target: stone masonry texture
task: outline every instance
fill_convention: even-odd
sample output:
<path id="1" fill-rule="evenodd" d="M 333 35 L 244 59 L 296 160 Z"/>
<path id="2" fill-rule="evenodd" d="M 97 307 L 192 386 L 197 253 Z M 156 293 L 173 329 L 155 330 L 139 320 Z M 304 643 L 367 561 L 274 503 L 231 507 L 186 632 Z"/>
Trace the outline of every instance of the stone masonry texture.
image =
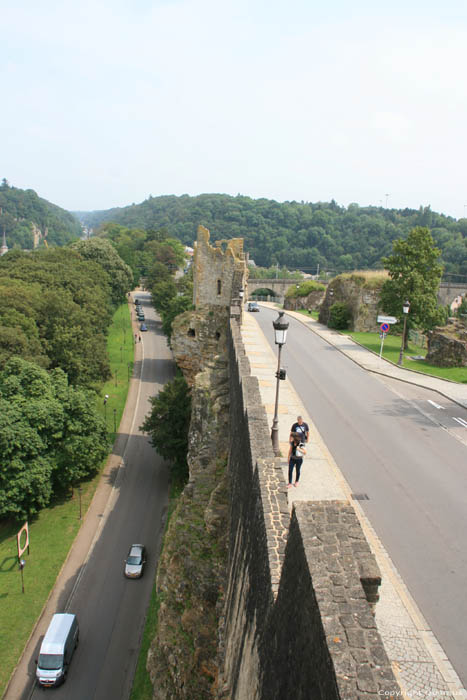
<path id="1" fill-rule="evenodd" d="M 380 574 L 352 507 L 347 501 L 302 502 L 295 505 L 290 517 L 280 465 L 272 453 L 269 430 L 256 379 L 252 377 L 236 323 L 231 323 L 228 352 L 230 388 L 230 442 L 229 459 L 230 501 L 230 528 L 228 578 L 221 644 L 223 655 L 219 684 L 219 698 L 234 700 L 282 700 L 289 698 L 308 700 L 352 700 L 381 697 L 386 691 L 394 693 L 398 688 L 374 621 L 371 604 L 376 603 Z"/>

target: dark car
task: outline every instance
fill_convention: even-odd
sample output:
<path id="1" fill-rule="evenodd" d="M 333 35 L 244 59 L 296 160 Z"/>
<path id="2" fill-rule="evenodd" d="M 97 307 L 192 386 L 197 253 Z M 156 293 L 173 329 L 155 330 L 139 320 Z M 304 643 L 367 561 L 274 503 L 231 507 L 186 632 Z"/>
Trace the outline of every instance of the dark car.
<path id="1" fill-rule="evenodd" d="M 247 308 L 249 312 L 259 312 L 260 310 L 260 309 L 257 302 L 248 302 L 248 306 Z"/>
<path id="2" fill-rule="evenodd" d="M 140 578 L 143 573 L 144 565 L 146 562 L 146 554 L 144 545 L 140 544 L 133 544 L 130 548 L 127 558 L 125 561 L 124 574 L 127 578 Z"/>
<path id="3" fill-rule="evenodd" d="M 140 326 L 140 331 L 147 331 L 147 327 L 145 323 L 141 323 Z"/>

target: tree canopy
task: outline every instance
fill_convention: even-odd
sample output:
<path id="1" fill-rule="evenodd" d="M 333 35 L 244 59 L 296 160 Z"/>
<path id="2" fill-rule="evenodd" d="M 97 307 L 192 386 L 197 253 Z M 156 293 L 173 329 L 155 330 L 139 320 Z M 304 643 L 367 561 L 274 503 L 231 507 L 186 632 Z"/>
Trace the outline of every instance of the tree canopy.
<path id="1" fill-rule="evenodd" d="M 164 228 L 169 236 L 189 245 L 196 239 L 197 228 L 200 223 L 210 229 L 212 241 L 237 237 L 244 238 L 245 248 L 258 266 L 267 267 L 278 264 L 291 269 L 299 269 L 312 273 L 326 269 L 335 273 L 358 269 L 380 269 L 381 258 L 390 254 L 393 240 L 407 237 L 409 231 L 416 226 L 429 228 L 435 243 L 440 249 L 446 272 L 455 275 L 467 276 L 467 218 L 459 220 L 431 211 L 430 207 L 398 210 L 372 206 L 360 208 L 356 203 L 343 208 L 335 202 L 278 202 L 265 199 L 254 199 L 239 195 L 235 197 L 217 194 L 204 194 L 196 197 L 184 196 L 151 197 L 140 204 L 117 209 L 80 214 L 82 222 L 95 227 L 105 222 L 112 221 L 125 227 L 131 227 L 144 231 Z"/>
<path id="2" fill-rule="evenodd" d="M 67 211 L 38 196 L 32 189 L 24 190 L 10 186 L 5 177 L 0 185 L 0 207 L 3 211 L 0 215 L 0 230 L 6 229 L 8 248 L 33 249 L 33 226 L 35 226 L 47 240 L 49 244 L 61 246 L 79 237 L 82 231 L 81 226 L 77 218 Z"/>
<path id="3" fill-rule="evenodd" d="M 107 453 L 106 430 L 104 420 L 96 413 L 94 397 L 83 390 L 71 387 L 64 372 L 59 369 L 48 372 L 35 364 L 16 357 L 10 359 L 0 373 L 0 452 L 2 456 L 0 471 L 0 518 L 22 519 L 34 514 L 47 505 L 55 494 L 65 491 L 71 485 L 94 473 Z"/>
<path id="4" fill-rule="evenodd" d="M 435 247 L 433 239 L 429 230 L 423 227 L 416 227 L 410 231 L 406 240 L 399 239 L 394 241 L 392 254 L 383 259 L 383 263 L 389 274 L 389 279 L 384 282 L 381 292 L 381 306 L 384 311 L 397 317 L 401 317 L 402 307 L 407 299 L 410 303 L 410 323 L 429 329 L 443 320 L 443 313 L 438 306 L 437 293 L 443 270 L 443 266 L 439 261 L 440 251 Z"/>
<path id="5" fill-rule="evenodd" d="M 165 385 L 158 395 L 150 398 L 151 410 L 145 419 L 140 429 L 150 435 L 152 444 L 160 455 L 170 461 L 172 475 L 181 481 L 186 481 L 188 474 L 187 456 L 188 446 L 188 433 L 191 415 L 191 394 L 186 381 L 181 375 Z"/>
<path id="6" fill-rule="evenodd" d="M 0 293 L 2 300 L 0 311 L 0 369 L 12 355 L 35 361 L 41 366 L 53 369 L 59 367 L 67 374 L 70 383 L 89 387 L 108 378 L 110 372 L 106 352 L 106 333 L 112 317 L 111 277 L 99 263 L 85 259 L 76 251 L 66 248 L 41 249 L 30 253 L 13 250 L 0 258 Z"/>

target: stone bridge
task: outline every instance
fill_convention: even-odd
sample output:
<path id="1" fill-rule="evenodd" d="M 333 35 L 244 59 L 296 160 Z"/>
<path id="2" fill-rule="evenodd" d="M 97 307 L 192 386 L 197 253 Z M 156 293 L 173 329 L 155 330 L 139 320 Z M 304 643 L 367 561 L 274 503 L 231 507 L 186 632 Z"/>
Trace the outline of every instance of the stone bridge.
<path id="1" fill-rule="evenodd" d="M 465 296 L 467 293 L 467 283 L 441 282 L 438 293 L 438 300 L 440 304 L 445 305 L 450 304 L 459 296 Z"/>
<path id="2" fill-rule="evenodd" d="M 271 296 L 278 298 L 279 302 L 283 303 L 286 293 L 290 286 L 299 284 L 301 280 L 289 279 L 250 279 L 248 281 L 248 297 L 251 298 L 255 291 L 259 289 L 267 289 Z M 459 296 L 465 296 L 467 293 L 467 283 L 441 282 L 438 293 L 438 300 L 440 304 L 445 305 L 450 304 Z"/>
<path id="3" fill-rule="evenodd" d="M 290 286 L 299 284 L 302 280 L 292 279 L 281 279 L 277 278 L 269 279 L 262 279 L 248 278 L 248 297 L 250 298 L 255 291 L 259 289 L 266 289 L 270 292 L 270 296 L 273 296 L 279 299 L 280 303 L 283 303 L 286 293 Z"/>

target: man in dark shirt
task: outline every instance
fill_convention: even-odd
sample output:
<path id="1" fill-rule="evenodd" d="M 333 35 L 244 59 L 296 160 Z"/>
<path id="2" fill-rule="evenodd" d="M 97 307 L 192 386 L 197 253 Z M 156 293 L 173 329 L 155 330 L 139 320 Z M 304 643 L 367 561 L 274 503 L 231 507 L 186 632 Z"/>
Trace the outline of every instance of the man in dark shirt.
<path id="1" fill-rule="evenodd" d="M 304 422 L 302 416 L 299 415 L 296 422 L 292 425 L 289 438 L 289 444 L 293 439 L 293 434 L 296 433 L 300 434 L 302 438 L 302 442 L 304 443 L 308 442 L 309 436 L 309 428 L 308 424 Z"/>

